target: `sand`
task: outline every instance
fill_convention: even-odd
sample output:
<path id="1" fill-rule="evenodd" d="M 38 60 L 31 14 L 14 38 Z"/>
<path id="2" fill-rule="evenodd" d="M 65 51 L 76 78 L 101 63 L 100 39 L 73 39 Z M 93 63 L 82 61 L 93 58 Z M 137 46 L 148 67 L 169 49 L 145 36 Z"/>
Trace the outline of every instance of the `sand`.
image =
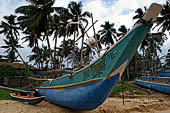
<path id="1" fill-rule="evenodd" d="M 47 101 L 44 101 L 39 104 L 35 105 L 28 105 L 21 102 L 16 101 L 12 100 L 1 100 L 0 103 L 0 113 L 170 113 L 170 96 L 168 95 L 163 94 L 154 92 L 148 96 L 147 94 L 139 95 L 131 95 L 131 92 L 125 92 L 126 97 L 125 98 L 125 102 L 124 106 L 122 101 L 121 94 L 121 93 L 117 95 L 114 97 L 110 97 L 100 106 L 96 109 L 91 111 L 79 111 L 73 110 L 59 106 L 53 104 Z"/>

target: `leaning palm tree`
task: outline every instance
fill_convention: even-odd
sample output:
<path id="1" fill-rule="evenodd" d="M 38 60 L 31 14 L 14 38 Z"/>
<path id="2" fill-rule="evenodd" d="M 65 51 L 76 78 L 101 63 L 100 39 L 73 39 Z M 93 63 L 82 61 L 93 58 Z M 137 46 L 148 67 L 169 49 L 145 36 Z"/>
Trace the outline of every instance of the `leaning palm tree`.
<path id="1" fill-rule="evenodd" d="M 23 63 L 25 63 L 24 59 L 22 57 L 17 49 L 18 48 L 22 48 L 21 45 L 18 44 L 19 38 L 18 39 L 19 33 L 20 28 L 18 26 L 16 22 L 16 16 L 11 14 L 10 16 L 4 16 L 5 21 L 1 21 L 0 29 L 2 29 L 0 32 L 0 34 L 4 34 L 6 36 L 6 40 L 4 40 L 6 44 L 6 46 L 2 46 L 2 48 L 8 48 L 6 52 L 13 51 L 13 52 L 18 54 Z"/>
<path id="2" fill-rule="evenodd" d="M 109 21 L 106 21 L 104 25 L 102 24 L 101 26 L 103 29 L 99 31 L 99 33 L 101 36 L 101 43 L 105 44 L 106 45 L 110 45 L 108 46 L 112 45 L 117 41 L 118 41 L 116 36 L 117 34 L 116 29 L 114 27 L 114 23 L 110 24 Z"/>

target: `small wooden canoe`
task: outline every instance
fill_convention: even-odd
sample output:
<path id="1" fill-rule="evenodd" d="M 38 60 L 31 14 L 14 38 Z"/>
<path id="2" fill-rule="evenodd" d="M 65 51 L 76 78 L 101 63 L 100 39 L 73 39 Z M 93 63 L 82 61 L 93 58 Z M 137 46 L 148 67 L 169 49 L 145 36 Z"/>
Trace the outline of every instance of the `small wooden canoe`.
<path id="1" fill-rule="evenodd" d="M 11 98 L 15 100 L 25 102 L 23 103 L 34 105 L 39 103 L 46 97 L 44 96 L 37 96 L 39 97 L 34 96 L 33 92 L 32 94 L 26 94 L 25 92 L 24 96 L 22 93 L 10 93 Z"/>

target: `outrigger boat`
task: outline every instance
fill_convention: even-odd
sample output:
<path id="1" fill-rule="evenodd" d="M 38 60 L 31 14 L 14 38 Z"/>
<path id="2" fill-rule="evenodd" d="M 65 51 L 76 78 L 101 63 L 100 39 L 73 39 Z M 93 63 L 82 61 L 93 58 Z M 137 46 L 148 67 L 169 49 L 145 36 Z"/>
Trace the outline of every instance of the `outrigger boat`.
<path id="1" fill-rule="evenodd" d="M 10 93 L 11 98 L 18 101 L 25 102 L 23 103 L 34 105 L 39 103 L 43 101 L 42 100 L 46 97 L 42 96 L 34 96 L 33 92 L 32 94 L 29 94 L 27 93 L 23 95 L 23 93 Z"/>
<path id="2" fill-rule="evenodd" d="M 149 76 L 151 77 L 144 76 L 136 79 L 135 78 L 134 84 L 141 86 L 145 88 L 147 88 L 160 92 L 168 94 L 170 94 L 170 77 L 157 77 Z"/>
<path id="3" fill-rule="evenodd" d="M 160 77 L 170 77 L 170 71 L 160 71 L 159 74 Z"/>
<path id="4" fill-rule="evenodd" d="M 2 89 L 9 90 L 14 92 L 16 93 L 10 93 L 11 98 L 18 101 L 25 102 L 23 103 L 34 105 L 39 103 L 46 97 L 37 95 L 35 91 L 29 91 L 17 89 L 7 87 L 1 86 L 0 85 L 0 89 Z"/>
<path id="5" fill-rule="evenodd" d="M 139 23 L 135 25 L 133 29 L 128 32 L 125 36 L 114 45 L 102 56 L 92 64 L 87 66 L 80 70 L 63 76 L 49 81 L 43 82 L 41 86 L 37 89 L 39 89 L 38 93 L 43 96 L 49 101 L 55 104 L 69 108 L 79 110 L 92 110 L 96 108 L 103 103 L 110 94 L 113 89 L 115 85 L 120 79 L 126 67 L 129 63 L 134 54 L 139 46 L 146 36 L 146 35 L 150 30 L 151 27 L 153 23 L 156 19 L 162 8 L 162 6 L 158 4 L 154 3 L 153 3 L 143 18 Z"/>

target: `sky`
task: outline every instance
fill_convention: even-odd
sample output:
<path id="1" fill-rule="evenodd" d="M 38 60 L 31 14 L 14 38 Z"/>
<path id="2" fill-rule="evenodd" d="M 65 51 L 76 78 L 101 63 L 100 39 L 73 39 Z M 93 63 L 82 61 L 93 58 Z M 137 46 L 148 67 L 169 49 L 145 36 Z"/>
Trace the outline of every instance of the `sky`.
<path id="1" fill-rule="evenodd" d="M 125 25 L 127 29 L 128 28 L 132 28 L 133 24 L 134 26 L 135 21 L 132 19 L 135 14 L 135 10 L 138 8 L 142 8 L 143 9 L 145 5 L 148 8 L 153 2 L 161 4 L 165 3 L 166 0 L 56 0 L 54 6 L 63 7 L 67 7 L 69 2 L 71 1 L 75 1 L 77 2 L 82 1 L 83 5 L 83 11 L 88 11 L 92 13 L 93 13 L 94 20 L 98 20 L 98 21 L 95 25 L 96 32 L 97 31 L 101 29 L 100 26 L 102 23 L 103 25 L 105 21 L 108 21 L 115 24 L 115 28 L 119 28 L 121 25 Z M 7 16 L 11 14 L 14 14 L 15 9 L 21 6 L 29 4 L 24 0 L 0 0 L 0 23 L 3 19 L 3 16 Z M 24 47 L 23 49 L 19 49 L 19 51 L 25 60 L 28 61 L 28 60 L 27 56 L 31 54 L 31 49 L 27 47 L 27 43 L 22 43 L 22 41 L 18 42 Z M 170 37 L 164 44 L 163 48 L 162 46 L 163 54 L 166 54 L 168 50 L 170 47 Z M 3 38 L 4 40 L 4 35 L 0 34 L 0 46 L 4 45 Z M 4 49 L 0 48 L 0 55 L 3 55 Z M 93 31 L 92 30 L 87 33 L 91 36 L 93 35 Z M 50 40 L 53 48 L 53 42 L 55 41 Z M 23 36 L 21 33 L 20 38 L 24 37 Z M 162 55 L 161 53 L 160 57 Z M 58 44 L 59 45 L 60 41 Z"/>

